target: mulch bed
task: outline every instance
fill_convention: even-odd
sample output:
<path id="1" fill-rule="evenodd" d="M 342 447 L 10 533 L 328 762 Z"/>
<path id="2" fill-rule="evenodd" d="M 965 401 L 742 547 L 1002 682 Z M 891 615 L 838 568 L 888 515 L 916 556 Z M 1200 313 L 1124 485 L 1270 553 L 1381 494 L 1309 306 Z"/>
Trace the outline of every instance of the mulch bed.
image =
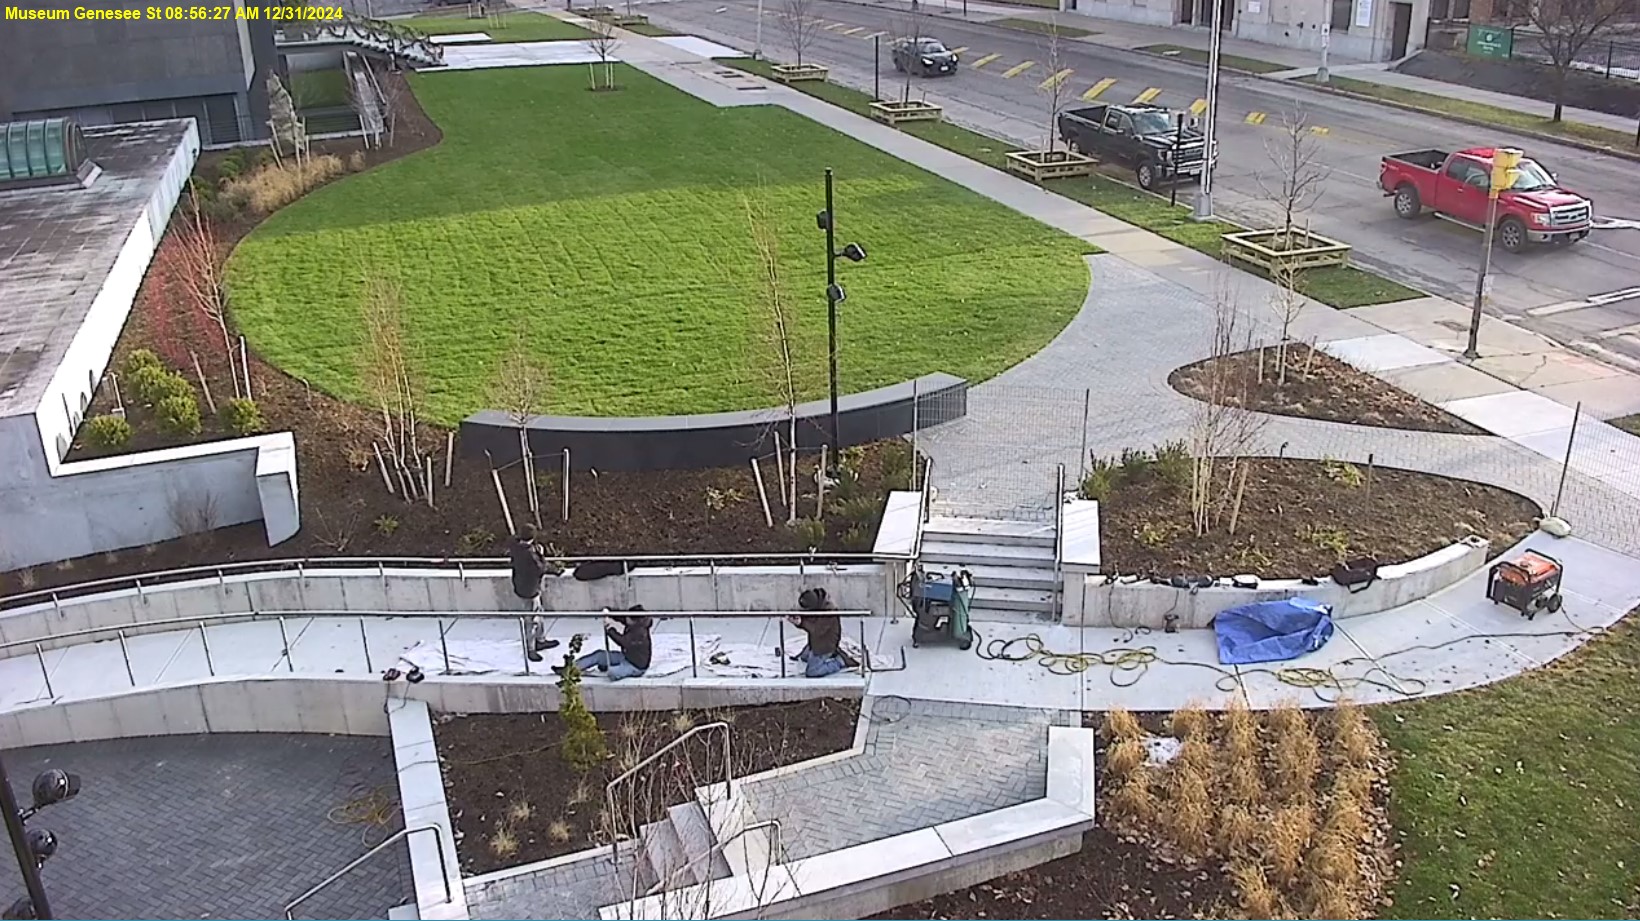
<path id="1" fill-rule="evenodd" d="M 1226 520 L 1203 537 L 1194 535 L 1188 485 L 1168 483 L 1151 471 L 1121 480 L 1101 505 L 1101 552 L 1108 571 L 1131 574 L 1228 576 L 1247 572 L 1271 579 L 1325 576 L 1342 557 L 1372 556 L 1385 565 L 1413 560 L 1473 533 L 1491 540 L 1493 552 L 1501 552 L 1531 532 L 1541 512 L 1531 500 L 1496 487 L 1422 473 L 1324 461 L 1263 458 L 1251 460 L 1235 535 L 1229 534 Z"/>
<path id="2" fill-rule="evenodd" d="M 798 763 L 850 748 L 859 714 L 859 700 L 821 699 L 801 702 L 719 710 L 596 715 L 612 758 L 584 776 L 556 756 L 564 725 L 555 713 L 449 716 L 435 722 L 435 733 L 462 870 L 469 875 L 526 864 L 607 844 L 601 817 L 605 809 L 605 785 L 634 762 L 668 744 L 691 726 L 722 720 L 731 722 L 736 777 Z M 688 764 L 669 769 L 704 785 L 720 780 L 717 735 L 706 735 L 677 749 Z M 667 803 L 654 803 L 654 815 L 638 817 L 644 823 L 664 817 L 664 806 L 688 801 L 692 781 L 665 787 Z M 510 831 L 514 849 L 493 846 L 500 828 Z"/>
<path id="3" fill-rule="evenodd" d="M 1220 391 L 1235 394 L 1233 404 L 1266 413 L 1358 425 L 1455 434 L 1484 435 L 1486 431 L 1323 352 L 1298 342 L 1287 345 L 1287 383 L 1279 384 L 1278 346 L 1270 346 L 1213 358 L 1174 369 L 1169 378 L 1170 385 L 1180 392 L 1198 399 L 1207 399 L 1213 374 L 1224 370 L 1231 374 L 1231 386 Z"/>
<path id="4" fill-rule="evenodd" d="M 434 509 L 421 502 L 410 504 L 386 492 L 370 446 L 380 437 L 380 412 L 320 394 L 251 353 L 249 357 L 256 400 L 270 432 L 292 431 L 296 440 L 303 528 L 293 539 L 269 548 L 261 522 L 0 575 L 0 594 L 177 567 L 247 560 L 331 556 L 496 556 L 503 553 L 506 528 L 486 461 L 463 456 L 458 442 L 451 484 L 443 485 L 446 431 L 425 427 L 420 442 L 439 457 Z M 775 528 L 766 526 L 750 467 L 634 473 L 572 473 L 570 520 L 560 521 L 561 479 L 549 459 L 537 461 L 544 538 L 566 556 L 792 552 L 807 549 L 806 542 L 782 525 L 782 509 L 774 504 Z M 152 273 L 144 282 L 109 366 L 118 369 L 133 349 L 150 348 L 194 382 L 189 351 L 197 352 L 212 393 L 223 403 L 234 391 L 218 328 L 198 311 L 171 301 Z M 433 146 L 441 136 L 406 87 L 393 148 L 363 150 L 367 168 Z M 127 452 L 226 438 L 226 433 L 201 402 L 206 431 L 194 439 L 166 437 L 136 408 L 130 417 L 137 432 Z M 869 550 L 878 523 L 875 517 L 858 522 L 861 530 L 847 548 L 844 535 L 853 522 L 829 515 L 820 551 Z M 862 494 L 883 495 L 882 445 L 867 446 L 859 466 Z M 223 260 L 259 220 L 253 216 L 213 224 Z M 515 523 L 527 519 L 524 475 L 516 466 L 501 473 Z M 314 153 L 335 153 L 347 159 L 361 144 L 351 141 L 315 143 Z M 112 388 L 104 384 L 94 396 L 88 418 L 113 409 Z M 209 182 L 223 155 L 206 153 L 196 174 Z M 813 476 L 801 478 L 810 487 L 803 508 L 814 510 Z M 80 459 L 98 454 L 77 443 L 69 456 Z M 818 460 L 810 457 L 801 465 L 807 474 Z"/>

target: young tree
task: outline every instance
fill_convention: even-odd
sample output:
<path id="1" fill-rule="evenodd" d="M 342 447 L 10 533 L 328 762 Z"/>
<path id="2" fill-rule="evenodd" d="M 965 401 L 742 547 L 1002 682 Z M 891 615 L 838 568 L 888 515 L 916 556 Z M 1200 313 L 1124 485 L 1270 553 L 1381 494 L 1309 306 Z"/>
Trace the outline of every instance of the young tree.
<path id="1" fill-rule="evenodd" d="M 1590 43 L 1605 33 L 1628 4 L 1625 0 L 1533 0 L 1528 6 L 1528 20 L 1540 33 L 1539 42 L 1548 58 L 1553 74 L 1554 109 L 1551 120 L 1558 123 L 1562 120 L 1564 100 L 1568 75 L 1581 54 Z"/>
<path id="2" fill-rule="evenodd" d="M 798 519 L 795 447 L 797 443 L 797 408 L 799 400 L 797 324 L 795 312 L 783 286 L 779 261 L 779 239 L 774 218 L 765 195 L 755 198 L 747 196 L 744 200 L 754 248 L 757 257 L 761 288 L 757 314 L 757 326 L 761 328 L 765 345 L 763 353 L 765 373 L 777 394 L 785 416 L 781 422 L 786 431 L 786 444 L 792 446 L 794 462 L 788 466 L 788 481 L 780 485 L 788 512 L 788 525 Z"/>
<path id="3" fill-rule="evenodd" d="M 425 478 L 424 459 L 417 440 L 418 406 L 422 390 L 409 356 L 403 329 L 403 303 L 398 285 L 377 276 L 366 276 L 362 313 L 366 342 L 360 356 L 361 381 L 367 394 L 381 415 L 381 464 L 388 479 L 399 483 L 401 496 L 410 502 L 421 495 Z"/>
<path id="4" fill-rule="evenodd" d="M 1239 308 L 1228 280 L 1222 277 L 1216 281 L 1212 306 L 1213 318 L 1206 392 L 1193 404 L 1190 443 L 1192 458 L 1191 495 L 1192 522 L 1196 535 L 1205 536 L 1231 511 L 1245 482 L 1244 466 L 1268 417 L 1246 409 L 1250 383 L 1248 377 L 1237 369 L 1228 356 L 1251 347 L 1251 330 L 1243 331 Z"/>
<path id="5" fill-rule="evenodd" d="M 197 192 L 190 182 L 190 193 L 183 221 L 172 230 L 171 253 L 165 260 L 168 268 L 172 269 L 171 280 L 175 282 L 188 306 L 208 320 L 220 336 L 230 376 L 233 380 L 235 397 L 245 396 L 232 338 L 226 323 L 226 294 L 221 269 L 222 261 L 221 250 L 212 226 L 200 211 Z"/>
<path id="6" fill-rule="evenodd" d="M 909 42 L 913 58 L 917 56 L 917 43 L 923 38 L 924 24 L 920 4 L 914 3 L 906 16 L 895 20 L 893 30 L 895 43 Z M 908 61 L 902 72 L 902 84 L 900 98 L 901 104 L 908 104 L 911 100 L 913 70 Z"/>
<path id="7" fill-rule="evenodd" d="M 1048 102 L 1048 107 L 1044 148 L 1050 161 L 1055 150 L 1057 138 L 1057 119 L 1063 107 L 1066 75 L 1063 75 L 1061 39 L 1056 17 L 1050 17 L 1047 28 L 1044 51 L 1046 65 L 1051 76 L 1040 86 Z"/>
<path id="8" fill-rule="evenodd" d="M 304 123 L 297 114 L 294 102 L 276 73 L 270 73 L 267 82 L 270 110 L 270 127 L 272 131 L 272 148 L 276 159 L 281 161 L 285 152 L 289 151 L 299 163 L 306 152 L 308 145 Z"/>
<path id="9" fill-rule="evenodd" d="M 528 438 L 528 423 L 545 411 L 548 380 L 546 363 L 532 351 L 525 336 L 520 332 L 511 349 L 502 357 L 491 385 L 490 403 L 507 414 L 518 431 L 520 458 L 526 485 L 526 495 L 535 524 L 539 527 L 542 523 L 532 450 Z"/>
<path id="10" fill-rule="evenodd" d="M 814 0 L 784 0 L 783 6 L 778 18 L 778 22 L 782 32 L 786 37 L 795 57 L 795 65 L 800 67 L 804 65 L 804 56 L 818 34 L 820 21 L 814 14 Z"/>
<path id="11" fill-rule="evenodd" d="M 586 41 L 598 60 L 596 64 L 588 64 L 591 75 L 591 88 L 595 91 L 599 90 L 598 71 L 602 71 L 604 82 L 602 89 L 614 90 L 613 74 L 614 54 L 619 44 L 613 25 L 603 19 L 593 19 L 588 22 L 587 27 L 593 35 Z"/>
<path id="12" fill-rule="evenodd" d="M 1295 248 L 1295 230 L 1298 220 L 1319 201 L 1331 172 L 1325 165 L 1315 134 L 1310 129 L 1303 109 L 1294 108 L 1284 116 L 1282 132 L 1265 144 L 1273 169 L 1254 175 L 1265 198 L 1281 215 L 1280 236 L 1275 247 L 1286 251 Z M 1277 352 L 1279 386 L 1286 383 L 1288 350 L 1292 328 L 1306 301 L 1299 291 L 1299 269 L 1286 261 L 1278 261 L 1271 273 L 1277 289 L 1272 306 L 1281 321 L 1281 337 Z M 1303 240 L 1308 241 L 1307 227 Z"/>

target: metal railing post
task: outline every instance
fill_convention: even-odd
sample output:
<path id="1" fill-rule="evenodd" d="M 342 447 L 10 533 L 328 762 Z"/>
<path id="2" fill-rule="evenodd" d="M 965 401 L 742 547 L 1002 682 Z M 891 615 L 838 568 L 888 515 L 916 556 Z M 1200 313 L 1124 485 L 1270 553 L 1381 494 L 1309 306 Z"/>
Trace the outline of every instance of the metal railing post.
<path id="1" fill-rule="evenodd" d="M 1055 521 L 1054 536 L 1054 569 L 1055 575 L 1054 610 L 1056 621 L 1063 619 L 1063 538 L 1062 534 L 1064 507 L 1065 465 L 1059 463 L 1056 468 L 1056 485 L 1054 499 Z"/>
<path id="2" fill-rule="evenodd" d="M 287 664 L 287 671 L 293 673 L 294 667 L 284 616 L 279 616 L 278 621 L 279 628 L 283 649 L 283 655 Z"/>
<path id="3" fill-rule="evenodd" d="M 521 646 L 523 651 L 524 665 L 524 676 L 531 676 L 531 668 L 529 654 L 532 650 L 527 625 L 528 618 L 520 618 L 519 623 Z"/>
<path id="4" fill-rule="evenodd" d="M 870 660 L 870 650 L 866 642 L 866 637 L 865 620 L 862 618 L 859 625 L 860 629 L 860 642 L 862 654 L 861 659 L 861 668 L 863 676 L 869 677 L 871 669 Z"/>
<path id="5" fill-rule="evenodd" d="M 374 673 L 374 669 L 369 650 L 366 624 L 364 617 L 358 618 L 359 628 L 367 673 Z"/>
<path id="6" fill-rule="evenodd" d="M 718 578 L 717 562 L 714 560 L 709 562 L 709 573 L 712 591 L 712 606 L 715 610 L 721 606 Z"/>
<path id="7" fill-rule="evenodd" d="M 1079 484 L 1086 475 L 1087 466 L 1090 460 L 1088 442 L 1091 407 L 1091 388 L 1084 390 L 1084 407 L 1081 430 L 1081 442 L 1079 454 L 1078 482 Z"/>
<path id="8" fill-rule="evenodd" d="M 392 835 L 319 883 L 285 906 L 286 921 L 293 921 L 295 909 L 318 893 L 331 885 L 373 856 L 399 840 L 408 838 L 419 832 L 432 831 L 435 836 L 436 849 L 438 853 L 442 880 L 445 895 L 444 904 L 450 904 L 454 902 L 443 830 L 439 825 L 425 825 L 402 829 Z"/>
<path id="9" fill-rule="evenodd" d="M 436 621 L 439 633 L 441 648 L 441 652 L 443 663 L 443 675 L 450 675 L 450 670 L 449 655 L 447 641 L 447 631 L 443 624 L 442 617 Z"/>
<path id="10" fill-rule="evenodd" d="M 780 677 L 783 679 L 787 677 L 787 669 L 788 653 L 786 647 L 785 633 L 784 631 L 785 621 L 784 617 L 777 618 L 779 651 Z"/>
<path id="11" fill-rule="evenodd" d="M 1574 448 L 1576 435 L 1581 413 L 1581 400 L 1574 406 L 1574 416 L 1569 433 L 1564 460 L 1558 483 L 1556 495 L 1550 511 L 1550 517 L 1558 517 L 1559 510 Z"/>
<path id="12" fill-rule="evenodd" d="M 202 620 L 199 624 L 202 646 L 206 661 L 209 676 L 214 678 L 215 676 L 213 660 L 207 636 L 207 624 Z"/>
<path id="13" fill-rule="evenodd" d="M 118 630 L 117 636 L 129 682 L 131 687 L 135 688 L 136 684 L 133 671 L 129 657 L 125 634 L 123 630 Z"/>
<path id="14" fill-rule="evenodd" d="M 698 678 L 698 657 L 696 641 L 695 620 L 693 616 L 688 617 L 688 624 L 690 643 L 692 677 Z"/>
<path id="15" fill-rule="evenodd" d="M 45 684 L 46 693 L 48 699 L 55 699 L 55 694 L 51 682 L 49 670 L 46 664 L 43 654 L 42 644 L 36 643 L 35 648 Z"/>

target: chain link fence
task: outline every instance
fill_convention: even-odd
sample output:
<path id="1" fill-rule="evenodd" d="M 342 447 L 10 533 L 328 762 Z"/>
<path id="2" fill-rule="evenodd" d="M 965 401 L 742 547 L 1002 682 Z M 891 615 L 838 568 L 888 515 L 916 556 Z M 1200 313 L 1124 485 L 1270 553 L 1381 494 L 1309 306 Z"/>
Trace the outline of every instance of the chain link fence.
<path id="1" fill-rule="evenodd" d="M 1088 455 L 1090 392 L 1085 390 L 987 385 L 962 392 L 940 394 L 918 400 L 919 415 L 951 420 L 919 431 L 915 447 L 932 459 L 933 512 L 938 515 L 1044 521 L 1053 521 L 1057 503 L 1057 466 L 1065 464 L 1067 489 L 1078 481 Z M 960 415 L 957 401 L 966 401 L 966 412 Z"/>

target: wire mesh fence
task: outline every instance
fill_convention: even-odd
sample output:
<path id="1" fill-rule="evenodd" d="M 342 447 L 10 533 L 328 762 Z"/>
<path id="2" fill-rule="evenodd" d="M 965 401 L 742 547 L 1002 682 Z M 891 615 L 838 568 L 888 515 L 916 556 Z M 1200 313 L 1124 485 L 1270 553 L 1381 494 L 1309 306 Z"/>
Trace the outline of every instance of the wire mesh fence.
<path id="1" fill-rule="evenodd" d="M 917 448 L 933 460 L 934 513 L 940 515 L 1050 521 L 1058 503 L 1056 473 L 1058 464 L 1066 465 L 1067 480 L 1074 485 L 1073 470 L 1079 477 L 1088 455 L 1090 393 L 1086 390 L 988 385 L 961 393 L 943 393 L 919 400 L 919 413 L 945 420 L 918 433 Z M 965 411 L 958 416 L 956 402 L 965 402 Z"/>

